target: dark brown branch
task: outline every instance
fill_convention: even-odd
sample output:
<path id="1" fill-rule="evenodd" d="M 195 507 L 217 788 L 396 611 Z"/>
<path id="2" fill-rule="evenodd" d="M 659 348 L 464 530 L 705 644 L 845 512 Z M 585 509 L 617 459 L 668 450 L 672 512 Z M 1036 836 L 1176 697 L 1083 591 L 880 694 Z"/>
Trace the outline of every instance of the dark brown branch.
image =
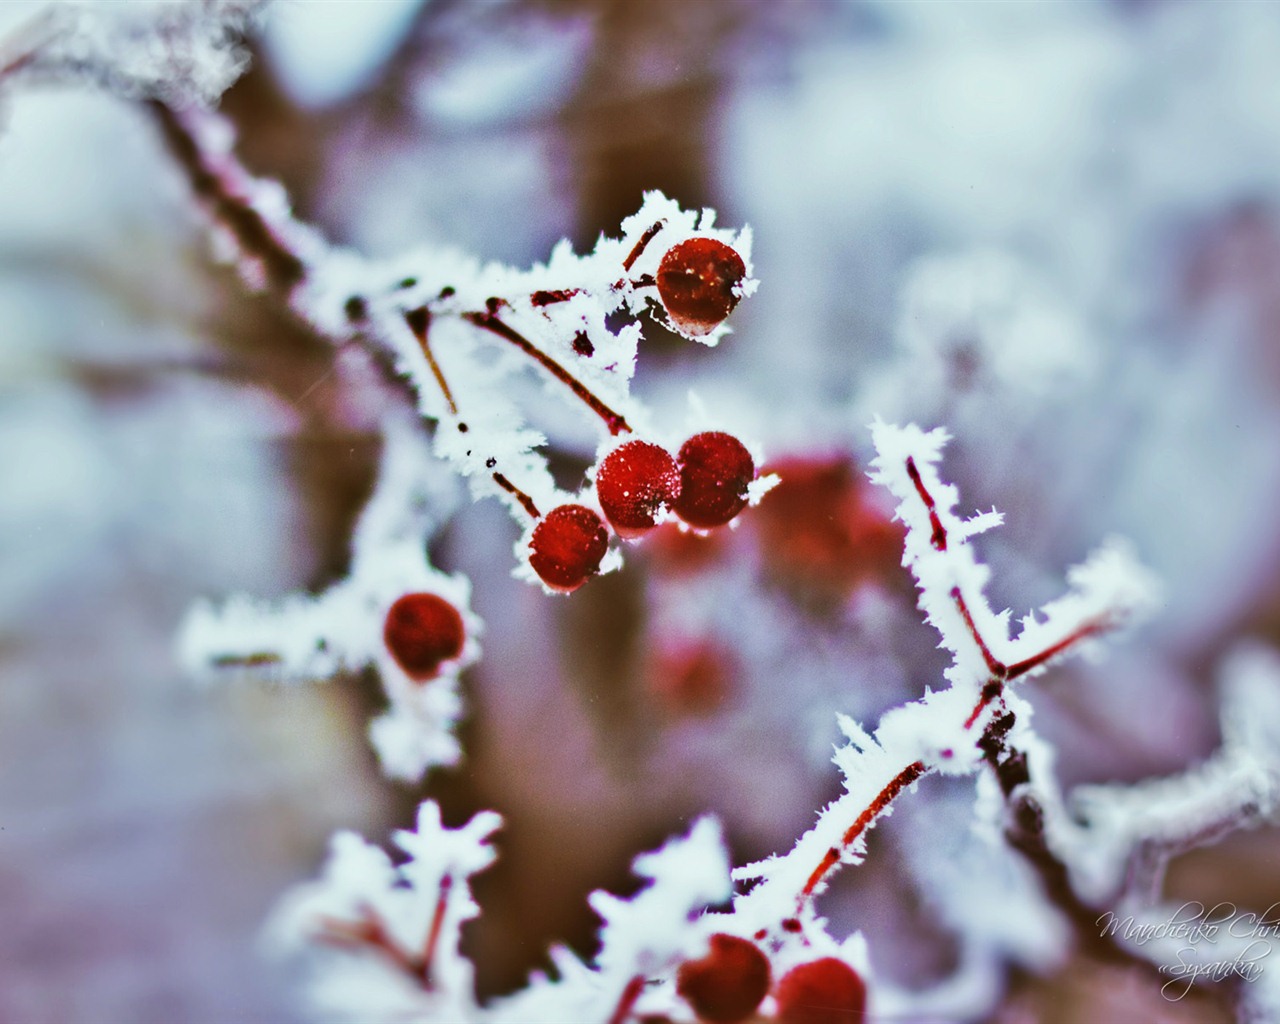
<path id="1" fill-rule="evenodd" d="M 1005 836 L 1011 847 L 1020 853 L 1038 877 L 1046 897 L 1070 922 L 1080 950 L 1100 961 L 1139 972 L 1157 988 L 1169 982 L 1169 976 L 1161 973 L 1158 965 L 1129 949 L 1099 924 L 1100 910 L 1083 901 L 1072 887 L 1067 867 L 1051 850 L 1045 833 L 1043 808 L 1026 787 L 1032 781 L 1027 755 L 1009 743 L 1008 736 L 1016 721 L 1015 715 L 1006 708 L 987 725 L 978 743 L 984 759 L 995 775 L 1006 801 L 1007 819 Z"/>
<path id="2" fill-rule="evenodd" d="M 304 260 L 255 208 L 238 177 L 249 178 L 230 158 L 216 161 L 200 146 L 182 113 L 159 101 L 152 101 L 147 104 L 155 117 L 167 145 L 186 173 L 199 200 L 208 206 L 212 219 L 230 232 L 245 256 L 256 259 L 261 265 L 270 285 L 288 296 L 307 276 L 308 268 Z"/>

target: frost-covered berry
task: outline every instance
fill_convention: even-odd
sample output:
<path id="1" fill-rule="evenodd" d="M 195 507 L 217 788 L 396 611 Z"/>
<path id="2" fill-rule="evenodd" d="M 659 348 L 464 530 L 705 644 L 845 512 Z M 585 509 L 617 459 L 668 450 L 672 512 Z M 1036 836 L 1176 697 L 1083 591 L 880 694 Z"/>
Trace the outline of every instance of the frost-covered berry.
<path id="1" fill-rule="evenodd" d="M 656 282 L 660 297 L 674 327 L 686 335 L 698 337 L 711 333 L 730 314 L 740 299 L 740 288 L 746 276 L 744 261 L 733 248 L 713 238 L 693 237 L 674 246 L 663 256 L 656 275 Z"/>
<path id="2" fill-rule="evenodd" d="M 551 588 L 565 592 L 575 590 L 597 571 L 607 549 L 608 534 L 599 516 L 589 508 L 577 504 L 557 506 L 545 515 L 535 528 L 530 543 L 530 564 L 539 577 Z"/>
<path id="3" fill-rule="evenodd" d="M 681 447 L 678 458 L 682 487 L 673 507 L 679 517 L 691 526 L 709 528 L 723 525 L 733 519 L 747 504 L 747 488 L 755 477 L 753 458 L 743 444 L 733 436 L 722 432 L 704 432 L 689 438 Z"/>
<path id="4" fill-rule="evenodd" d="M 684 963 L 677 973 L 677 990 L 701 1020 L 721 1024 L 731 1024 L 745 1019 L 753 1013 L 767 994 L 771 980 L 770 965 L 763 952 L 749 940 L 722 933 L 711 935 L 709 953 L 702 958 Z"/>
<path id="5" fill-rule="evenodd" d="M 841 960 L 828 957 L 797 966 L 781 979 L 776 992 L 778 1024 L 856 1024 L 864 1019 L 866 996 L 865 984 L 855 970 Z"/>
<path id="6" fill-rule="evenodd" d="M 608 454 L 602 462 L 596 481 L 597 494 L 606 517 L 621 537 L 634 537 L 654 528 L 660 510 L 671 507 L 680 491 L 680 472 L 672 456 L 659 445 L 637 440 L 625 443 Z"/>
<path id="7" fill-rule="evenodd" d="M 397 599 L 387 613 L 384 628 L 384 641 L 393 658 L 408 676 L 420 682 L 437 677 L 442 663 L 460 657 L 464 646 L 465 632 L 462 616 L 453 605 L 438 595 L 430 593 L 409 593 Z"/>

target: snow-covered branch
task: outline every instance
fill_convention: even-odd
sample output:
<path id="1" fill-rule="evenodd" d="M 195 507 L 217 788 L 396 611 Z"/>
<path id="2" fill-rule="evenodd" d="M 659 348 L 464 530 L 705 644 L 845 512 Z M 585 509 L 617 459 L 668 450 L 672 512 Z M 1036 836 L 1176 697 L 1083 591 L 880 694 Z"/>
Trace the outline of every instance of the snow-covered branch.
<path id="1" fill-rule="evenodd" d="M 464 576 L 441 573 L 427 561 L 427 542 L 458 504 L 460 497 L 451 479 L 431 456 L 418 425 L 389 416 L 384 418 L 384 447 L 377 488 L 363 512 L 353 537 L 350 575 L 318 596 L 294 595 L 273 603 L 242 596 L 218 605 L 203 601 L 188 612 L 179 635 L 179 657 L 194 675 L 229 669 L 248 670 L 266 678 L 294 681 L 324 678 L 375 667 L 391 708 L 371 724 L 370 735 L 385 771 L 391 777 L 414 782 L 433 766 L 456 764 L 461 752 L 452 731 L 461 713 L 458 674 L 478 659 L 481 622 L 470 608 L 470 583 Z"/>
<path id="2" fill-rule="evenodd" d="M 212 103 L 241 75 L 248 61 L 239 44 L 254 17 L 265 5 L 265 0 L 161 0 L 149 3 L 123 4 L 68 3 L 48 6 L 0 45 L 0 88 L 14 84 L 88 84 L 128 98 L 161 100 L 175 104 Z"/>

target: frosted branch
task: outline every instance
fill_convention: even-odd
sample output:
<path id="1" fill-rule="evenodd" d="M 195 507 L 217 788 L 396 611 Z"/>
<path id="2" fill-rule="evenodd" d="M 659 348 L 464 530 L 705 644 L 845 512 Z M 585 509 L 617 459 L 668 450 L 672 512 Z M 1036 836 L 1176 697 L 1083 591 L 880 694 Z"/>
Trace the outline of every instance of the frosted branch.
<path id="1" fill-rule="evenodd" d="M 729 895 L 728 861 L 718 826 L 708 818 L 695 823 L 688 835 L 671 840 L 658 851 L 636 857 L 634 869 L 648 884 L 629 901 L 598 891 L 589 900 L 602 919 L 600 953 L 588 964 L 563 947 L 550 951 L 557 977 L 536 974 L 522 992 L 482 1007 L 475 997 L 472 966 L 458 951 L 460 925 L 478 914 L 467 881 L 494 858 L 487 840 L 500 823 L 496 814 L 482 813 L 458 831 L 442 828 L 438 807 L 429 801 L 420 808 L 416 832 L 396 832 L 395 842 L 410 858 L 397 868 L 381 850 L 346 832 L 336 836 L 320 881 L 302 886 L 282 903 L 267 931 L 268 945 L 278 952 L 304 958 L 310 999 L 322 1013 L 338 1018 L 470 1021 L 499 1024 L 629 1018 L 649 978 L 659 978 L 705 946 L 705 936 L 689 924 L 708 904 L 724 901 Z"/>
<path id="2" fill-rule="evenodd" d="M 555 247 L 548 262 L 522 271 L 443 250 L 418 251 L 390 261 L 373 261 L 327 244 L 313 229 L 293 218 L 280 187 L 251 177 L 235 159 L 228 124 L 211 112 L 152 105 L 171 151 L 185 170 L 213 228 L 251 286 L 274 289 L 305 324 L 336 346 L 355 341 L 413 386 L 419 414 L 437 424 L 433 450 L 469 480 L 474 498 L 497 497 L 528 530 L 516 547 L 522 575 L 534 578 L 525 561 L 531 529 L 546 510 L 568 503 L 600 508 L 589 484 L 575 494 L 559 489 L 538 449 L 545 442 L 517 400 L 516 376 L 531 370 L 542 378 L 550 398 L 576 406 L 601 435 L 601 454 L 620 436 L 641 436 L 672 445 L 630 393 L 641 329 L 635 318 L 648 312 L 694 340 L 713 345 L 729 331 L 726 323 L 695 330 L 665 309 L 655 280 L 663 254 L 694 238 L 723 242 L 741 257 L 746 275 L 736 288 L 739 299 L 758 287 L 750 275 L 751 232 L 716 229 L 713 211 L 689 212 L 657 191 L 646 194 L 641 210 L 624 221 L 619 239 L 601 238 L 592 253 L 579 257 L 565 241 Z M 615 330 L 610 325 L 613 314 L 626 313 L 630 321 Z M 615 554 L 602 568 L 619 564 Z"/>
<path id="3" fill-rule="evenodd" d="M 1072 806 L 1085 827 L 1075 836 L 1073 861 L 1078 867 L 1083 885 L 1098 893 L 1112 893 L 1121 888 L 1125 899 L 1146 902 L 1158 898 L 1167 861 L 1179 853 L 1214 842 L 1230 832 L 1276 820 L 1280 805 L 1280 655 L 1260 647 L 1242 647 L 1232 654 L 1221 671 L 1222 746 L 1211 758 L 1181 774 L 1128 786 L 1113 785 L 1080 787 L 1072 793 Z"/>
<path id="4" fill-rule="evenodd" d="M 258 675 L 286 681 L 318 679 L 375 667 L 391 705 L 389 711 L 371 724 L 371 736 L 385 770 L 391 777 L 413 781 L 434 765 L 454 765 L 461 753 L 452 731 L 461 713 L 458 674 L 478 659 L 481 622 L 470 609 L 470 584 L 464 577 L 440 573 L 427 561 L 426 542 L 457 504 L 456 490 L 426 449 L 425 441 L 417 427 L 388 418 L 378 485 L 361 517 L 353 539 L 351 568 L 348 577 L 318 596 L 294 595 L 275 603 L 239 596 L 219 606 L 206 601 L 193 606 L 183 623 L 178 642 L 180 659 L 190 672 L 207 675 L 217 669 L 251 670 Z M 388 647 L 384 623 L 394 602 L 406 594 L 436 594 L 461 615 L 464 642 L 456 655 L 443 661 L 428 679 L 407 670 Z"/>
<path id="5" fill-rule="evenodd" d="M 185 0 L 170 0 L 144 4 L 53 4 L 0 44 L 0 84 L 33 82 L 39 84 L 87 83 L 124 97 L 161 100 L 176 104 L 212 103 L 237 79 L 248 63 L 239 43 L 253 16 L 265 5 L 264 0 L 206 0 L 197 4 Z"/>
<path id="6" fill-rule="evenodd" d="M 877 420 L 871 427 L 878 454 L 869 475 L 898 499 L 896 515 L 908 528 L 903 561 L 916 578 L 921 611 L 941 636 L 941 645 L 953 654 L 953 664 L 946 674 L 953 685 L 981 687 L 969 724 L 1001 695 L 1005 682 L 1041 672 L 1051 661 L 1091 639 L 1148 615 L 1158 603 L 1158 587 L 1152 575 L 1138 562 L 1127 543 L 1113 538 L 1081 565 L 1067 571 L 1072 591 L 1021 620 L 1021 631 L 1011 638 L 1008 611 L 993 612 L 984 593 L 991 572 L 976 558 L 968 539 L 1003 522 L 995 510 L 962 520 L 955 512 L 959 492 L 939 479 L 935 468 L 948 437 L 942 428 L 927 433 L 914 426 L 896 427 Z"/>
<path id="7" fill-rule="evenodd" d="M 499 816 L 489 811 L 477 815 L 464 827 L 454 830 L 443 827 L 438 806 L 428 801 L 419 808 L 415 830 L 394 833 L 394 842 L 409 858 L 399 867 L 380 849 L 347 832 L 336 834 L 320 881 L 303 886 L 285 898 L 266 930 L 267 947 L 280 955 L 306 954 L 310 972 L 307 990 L 319 1011 L 345 1018 L 471 1020 L 476 1015 L 472 965 L 458 950 L 461 926 L 480 912 L 471 895 L 469 879 L 494 861 L 489 839 L 500 824 Z"/>

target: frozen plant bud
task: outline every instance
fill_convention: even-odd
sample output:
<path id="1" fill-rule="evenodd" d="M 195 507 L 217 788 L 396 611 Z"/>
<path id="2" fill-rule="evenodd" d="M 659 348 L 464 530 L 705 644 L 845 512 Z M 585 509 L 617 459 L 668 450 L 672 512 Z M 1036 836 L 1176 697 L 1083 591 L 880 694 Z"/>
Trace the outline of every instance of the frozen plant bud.
<path id="1" fill-rule="evenodd" d="M 707 237 L 693 237 L 671 248 L 662 259 L 656 277 L 659 294 L 674 327 L 685 335 L 699 337 L 709 334 L 726 319 L 738 303 L 746 272 L 743 260 L 733 248 L 715 239 Z"/>
<path id="2" fill-rule="evenodd" d="M 460 657 L 464 646 L 465 630 L 461 614 L 453 605 L 436 594 L 426 593 L 410 593 L 397 599 L 387 613 L 384 629 L 384 642 L 394 659 L 407 675 L 418 681 L 426 681 L 438 676 L 441 663 Z"/>
<path id="3" fill-rule="evenodd" d="M 789 972 L 780 981 L 776 995 L 778 1008 L 776 1020 L 780 1024 L 857 1024 L 864 1020 L 866 997 L 865 985 L 856 971 L 841 960 L 829 957 L 800 965 Z"/>
<path id="4" fill-rule="evenodd" d="M 681 447 L 678 458 L 681 477 L 681 489 L 674 507 L 680 518 L 690 525 L 699 528 L 710 528 L 727 524 L 746 506 L 748 499 L 747 488 L 756 475 L 752 457 L 743 444 L 733 436 L 722 432 L 704 432 L 689 438 Z"/>
<path id="5" fill-rule="evenodd" d="M 701 1020 L 721 1024 L 732 1024 L 745 1019 L 753 1013 L 767 994 L 771 981 L 770 965 L 762 951 L 749 940 L 722 933 L 711 936 L 709 953 L 700 959 L 687 962 L 680 967 L 677 977 L 677 990 Z"/>
<path id="6" fill-rule="evenodd" d="M 597 571 L 607 549 L 608 535 L 603 523 L 597 514 L 583 505 L 560 505 L 550 511 L 536 526 L 530 542 L 530 565 L 546 585 L 556 590 L 567 592 L 575 590 Z"/>
<path id="7" fill-rule="evenodd" d="M 657 525 L 657 515 L 662 509 L 671 507 L 680 491 L 680 472 L 672 456 L 664 449 L 652 443 L 636 440 L 624 444 L 606 455 L 596 479 L 597 493 L 606 518 L 620 536 L 629 538 L 638 536 Z"/>

